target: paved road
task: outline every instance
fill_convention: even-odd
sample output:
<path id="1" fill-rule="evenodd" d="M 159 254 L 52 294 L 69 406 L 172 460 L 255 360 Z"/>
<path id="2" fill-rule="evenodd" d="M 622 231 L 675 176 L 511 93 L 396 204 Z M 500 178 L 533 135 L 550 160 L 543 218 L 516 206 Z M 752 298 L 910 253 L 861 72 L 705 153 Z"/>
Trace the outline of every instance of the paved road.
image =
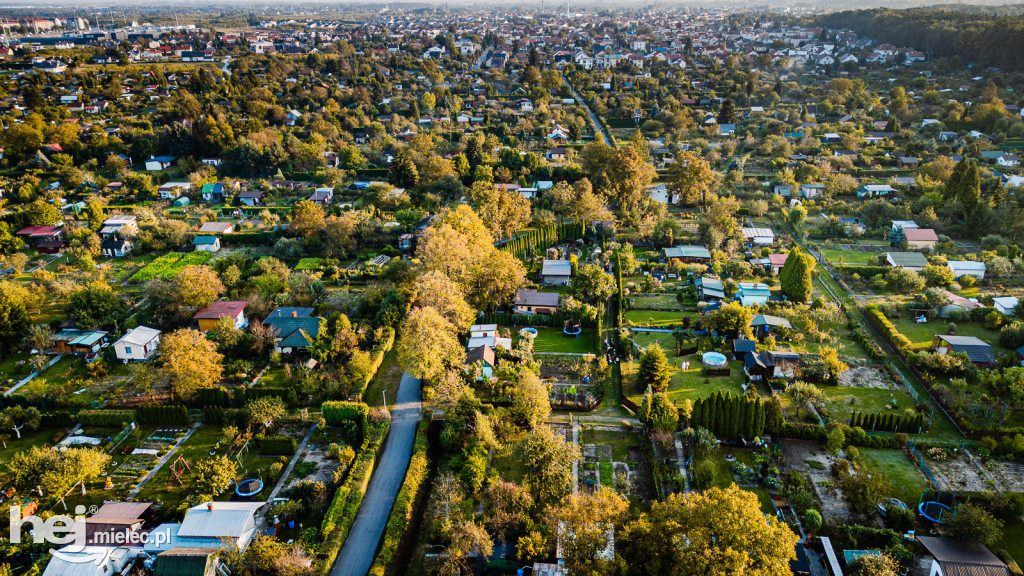
<path id="1" fill-rule="evenodd" d="M 471 70 L 479 70 L 489 54 L 491 48 L 486 48 L 482 53 L 475 63 L 471 66 Z"/>
<path id="2" fill-rule="evenodd" d="M 572 94 L 579 104 L 584 106 L 587 110 L 595 130 L 600 131 L 604 138 L 606 144 L 612 145 L 612 141 L 609 134 L 601 123 L 596 115 L 572 85 L 563 76 L 563 80 L 569 88 Z"/>
<path id="3" fill-rule="evenodd" d="M 392 412 L 392 421 L 387 440 L 354 523 L 341 551 L 331 571 L 329 576 L 366 576 L 373 562 L 378 544 L 384 532 L 394 501 L 403 482 L 412 453 L 416 431 L 421 415 L 420 381 L 405 373 L 402 377 L 397 398 L 397 403 Z"/>

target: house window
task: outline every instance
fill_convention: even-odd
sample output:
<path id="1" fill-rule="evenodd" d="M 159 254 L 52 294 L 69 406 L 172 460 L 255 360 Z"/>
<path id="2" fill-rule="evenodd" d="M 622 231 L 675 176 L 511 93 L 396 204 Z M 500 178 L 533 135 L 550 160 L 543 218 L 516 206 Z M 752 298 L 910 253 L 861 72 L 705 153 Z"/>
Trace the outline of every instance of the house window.
<path id="1" fill-rule="evenodd" d="M 125 348 L 125 353 L 128 354 L 132 354 L 132 348 L 127 346 Z"/>

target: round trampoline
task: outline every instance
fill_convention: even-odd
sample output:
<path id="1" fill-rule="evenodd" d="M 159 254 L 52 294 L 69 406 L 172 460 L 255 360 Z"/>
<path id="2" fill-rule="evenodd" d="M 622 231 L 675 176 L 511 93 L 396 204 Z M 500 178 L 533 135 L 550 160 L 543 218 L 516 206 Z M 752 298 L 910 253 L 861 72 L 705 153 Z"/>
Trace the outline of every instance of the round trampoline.
<path id="1" fill-rule="evenodd" d="M 570 319 L 570 320 L 565 321 L 563 330 L 564 334 L 574 337 L 578 337 L 582 331 L 581 323 L 577 320 Z"/>
<path id="2" fill-rule="evenodd" d="M 523 328 L 519 331 L 520 336 L 526 338 L 530 339 L 534 339 L 538 336 L 538 331 L 536 328 L 529 327 Z"/>
<path id="3" fill-rule="evenodd" d="M 949 506 L 940 502 L 934 501 L 924 501 L 919 504 L 919 513 L 925 518 L 937 524 L 944 524 L 946 520 L 944 518 L 945 515 L 951 512 L 952 508 Z"/>
<path id="4" fill-rule="evenodd" d="M 705 352 L 702 356 L 702 360 L 703 364 L 709 367 L 719 368 L 727 366 L 728 360 L 724 354 L 717 352 Z"/>
<path id="5" fill-rule="evenodd" d="M 258 479 L 249 479 L 239 482 L 235 489 L 236 495 L 243 497 L 250 497 L 260 493 L 264 486 L 263 481 Z"/>

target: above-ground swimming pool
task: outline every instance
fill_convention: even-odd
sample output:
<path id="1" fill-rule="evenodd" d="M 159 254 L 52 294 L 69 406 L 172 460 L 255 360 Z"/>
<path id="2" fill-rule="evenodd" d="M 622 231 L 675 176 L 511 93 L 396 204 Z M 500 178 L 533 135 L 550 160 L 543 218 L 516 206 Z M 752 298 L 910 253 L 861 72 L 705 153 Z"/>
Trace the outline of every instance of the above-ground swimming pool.
<path id="1" fill-rule="evenodd" d="M 724 367 L 728 365 L 728 360 L 724 354 L 717 352 L 705 352 L 702 356 L 702 362 L 709 367 Z"/>
<path id="2" fill-rule="evenodd" d="M 528 327 L 526 328 L 522 328 L 519 332 L 520 336 L 523 337 L 532 339 L 537 337 L 538 331 L 536 328 Z"/>

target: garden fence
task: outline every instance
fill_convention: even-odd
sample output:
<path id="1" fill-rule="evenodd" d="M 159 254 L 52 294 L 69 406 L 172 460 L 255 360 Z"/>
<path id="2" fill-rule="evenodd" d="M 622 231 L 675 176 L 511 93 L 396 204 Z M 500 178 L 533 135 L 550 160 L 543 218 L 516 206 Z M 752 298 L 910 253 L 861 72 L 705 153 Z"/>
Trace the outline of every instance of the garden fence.
<path id="1" fill-rule="evenodd" d="M 908 442 L 908 448 L 915 457 L 919 467 L 926 476 L 932 485 L 936 485 L 936 479 L 922 456 L 912 442 Z"/>
<path id="2" fill-rule="evenodd" d="M 908 392 L 915 401 L 915 402 L 920 403 L 919 395 L 917 391 L 896 366 L 891 360 L 889 363 L 895 374 L 899 375 L 900 380 Z"/>

